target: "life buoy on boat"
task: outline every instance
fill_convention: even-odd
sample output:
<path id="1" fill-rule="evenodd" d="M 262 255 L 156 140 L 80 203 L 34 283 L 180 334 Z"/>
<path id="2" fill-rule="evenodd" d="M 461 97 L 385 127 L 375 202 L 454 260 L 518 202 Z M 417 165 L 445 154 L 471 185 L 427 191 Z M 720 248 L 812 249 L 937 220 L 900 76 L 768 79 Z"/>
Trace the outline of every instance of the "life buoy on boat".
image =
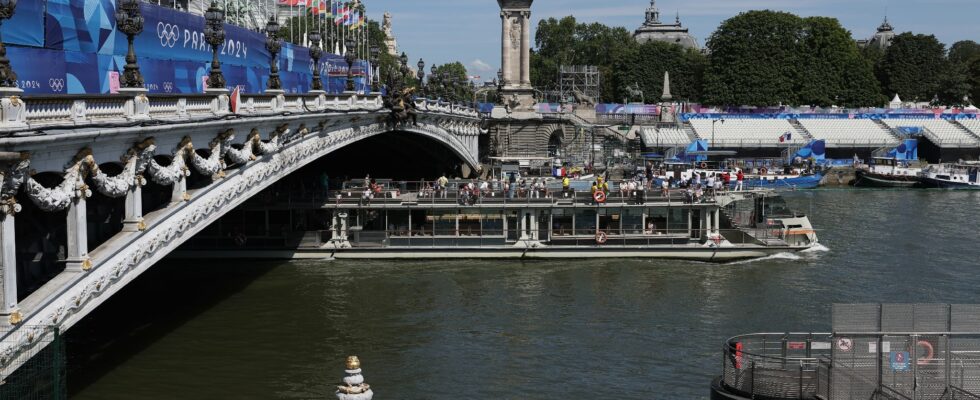
<path id="1" fill-rule="evenodd" d="M 926 340 L 918 340 L 916 345 L 925 348 L 926 352 L 926 355 L 918 358 L 916 362 L 918 366 L 919 365 L 928 365 L 933 359 L 935 354 L 933 344 Z"/>
<path id="2" fill-rule="evenodd" d="M 608 237 L 606 233 L 601 230 L 596 232 L 596 243 L 601 245 L 606 243 L 608 241 Z"/>
<path id="3" fill-rule="evenodd" d="M 593 195 L 593 199 L 598 203 L 604 203 L 606 200 L 606 196 L 605 192 L 601 190 L 597 190 Z"/>
<path id="4" fill-rule="evenodd" d="M 760 170 L 760 175 L 767 175 L 768 171 L 766 167 L 762 167 Z"/>
<path id="5" fill-rule="evenodd" d="M 703 169 L 707 169 L 707 164 L 706 162 L 702 162 L 700 165 L 701 168 Z"/>

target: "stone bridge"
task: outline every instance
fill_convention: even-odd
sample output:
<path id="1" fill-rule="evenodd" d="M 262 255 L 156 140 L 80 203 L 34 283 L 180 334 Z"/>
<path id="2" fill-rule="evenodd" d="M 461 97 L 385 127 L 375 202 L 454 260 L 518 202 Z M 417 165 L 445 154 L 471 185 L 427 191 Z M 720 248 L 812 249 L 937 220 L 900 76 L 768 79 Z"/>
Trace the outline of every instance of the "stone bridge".
<path id="1" fill-rule="evenodd" d="M 353 143 L 386 132 L 421 134 L 447 146 L 474 170 L 478 170 L 478 137 L 486 132 L 476 111 L 444 103 L 418 100 L 418 124 L 392 125 L 379 95 L 243 95 L 232 113 L 227 95 L 138 96 L 98 96 L 27 98 L 7 97 L 0 99 L 0 172 L 2 179 L 0 190 L 0 259 L 3 338 L 0 345 L 0 379 L 22 363 L 53 327 L 66 330 L 139 275 L 211 223 L 252 196 L 305 165 Z M 25 296 L 18 296 L 18 248 L 17 213 L 29 205 L 34 212 L 46 213 L 49 218 L 66 218 L 65 233 L 64 269 Z M 98 246 L 89 247 L 86 201 L 95 193 L 109 198 L 124 199 L 125 211 L 122 229 Z M 143 187 L 149 182 L 172 188 L 164 206 L 143 215 Z"/>

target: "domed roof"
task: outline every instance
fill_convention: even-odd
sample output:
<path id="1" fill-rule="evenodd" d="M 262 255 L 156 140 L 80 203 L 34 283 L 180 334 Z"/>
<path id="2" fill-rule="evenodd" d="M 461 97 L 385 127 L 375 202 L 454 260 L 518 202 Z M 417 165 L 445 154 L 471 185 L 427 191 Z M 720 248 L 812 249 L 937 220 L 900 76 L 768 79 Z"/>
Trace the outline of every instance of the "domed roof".
<path id="1" fill-rule="evenodd" d="M 682 26 L 678 15 L 673 24 L 663 23 L 660 20 L 660 13 L 655 3 L 655 0 L 651 0 L 650 6 L 646 11 L 646 18 L 644 24 L 634 31 L 634 39 L 641 43 L 652 41 L 658 41 L 677 44 L 686 48 L 699 49 L 696 39 L 690 34 L 688 29 Z"/>

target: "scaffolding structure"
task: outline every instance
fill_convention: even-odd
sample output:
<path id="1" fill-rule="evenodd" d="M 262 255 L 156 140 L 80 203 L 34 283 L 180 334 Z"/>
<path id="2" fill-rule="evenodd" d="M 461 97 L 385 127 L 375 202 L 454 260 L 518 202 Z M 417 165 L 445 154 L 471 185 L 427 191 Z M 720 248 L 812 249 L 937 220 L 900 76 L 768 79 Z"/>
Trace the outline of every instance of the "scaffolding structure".
<path id="1" fill-rule="evenodd" d="M 563 65 L 559 67 L 559 92 L 562 99 L 568 101 L 574 101 L 577 92 L 591 98 L 594 102 L 598 102 L 601 94 L 601 74 L 597 66 L 584 65 Z"/>

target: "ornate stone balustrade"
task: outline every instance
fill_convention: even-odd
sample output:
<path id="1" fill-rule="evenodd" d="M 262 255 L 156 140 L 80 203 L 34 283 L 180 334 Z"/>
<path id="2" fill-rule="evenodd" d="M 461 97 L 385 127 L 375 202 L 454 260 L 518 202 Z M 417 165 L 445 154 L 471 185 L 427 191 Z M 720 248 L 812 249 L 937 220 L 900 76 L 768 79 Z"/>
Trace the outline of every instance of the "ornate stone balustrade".
<path id="1" fill-rule="evenodd" d="M 3 98 L 0 122 L 0 137 L 5 133 L 19 133 L 51 127 L 78 126 L 143 121 L 158 122 L 162 123 L 219 117 L 230 115 L 249 116 L 260 116 L 286 113 L 295 114 L 324 112 L 375 111 L 383 107 L 382 98 L 376 95 L 365 96 L 344 94 L 334 95 L 241 95 L 235 112 L 231 111 L 231 99 L 226 95 L 140 95 L 133 97 L 122 95 L 51 96 L 20 98 Z M 476 110 L 450 104 L 421 99 L 416 101 L 419 111 L 478 118 Z"/>

